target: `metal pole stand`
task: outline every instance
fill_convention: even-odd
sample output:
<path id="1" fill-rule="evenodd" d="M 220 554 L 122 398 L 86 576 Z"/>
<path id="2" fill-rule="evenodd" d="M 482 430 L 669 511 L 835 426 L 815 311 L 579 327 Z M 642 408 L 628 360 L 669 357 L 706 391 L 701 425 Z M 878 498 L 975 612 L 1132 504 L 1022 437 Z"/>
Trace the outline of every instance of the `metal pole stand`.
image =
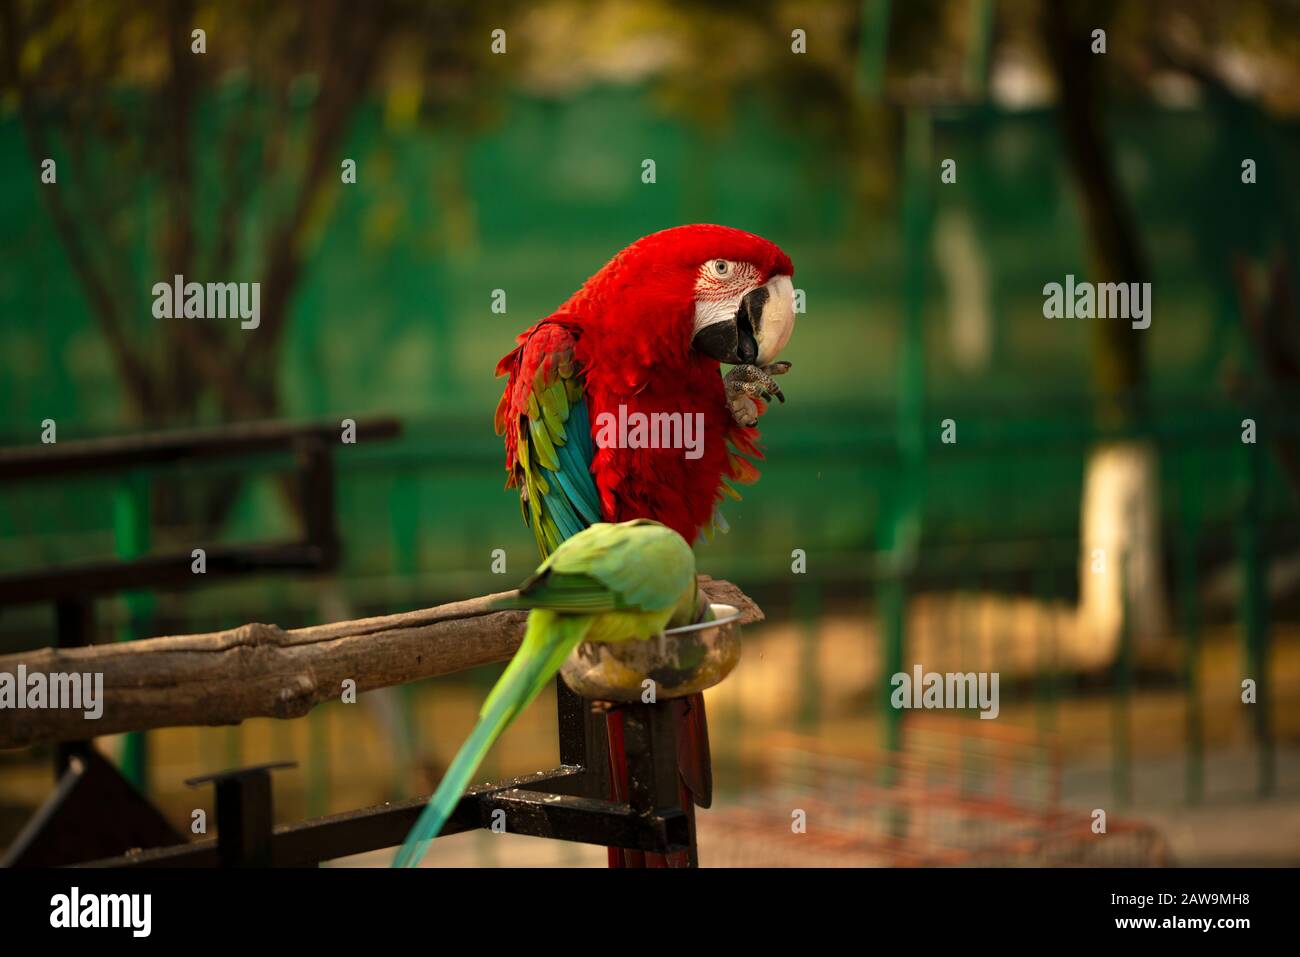
<path id="1" fill-rule="evenodd" d="M 663 847 L 644 847 L 631 850 L 666 855 L 686 851 L 689 867 L 698 867 L 698 857 L 694 810 L 679 783 L 679 728 L 675 701 L 651 703 L 594 703 L 594 707 L 620 716 L 623 751 L 626 763 L 626 790 L 621 781 L 614 781 L 611 789 L 616 803 L 628 805 L 639 814 L 664 820 L 665 840 Z"/>

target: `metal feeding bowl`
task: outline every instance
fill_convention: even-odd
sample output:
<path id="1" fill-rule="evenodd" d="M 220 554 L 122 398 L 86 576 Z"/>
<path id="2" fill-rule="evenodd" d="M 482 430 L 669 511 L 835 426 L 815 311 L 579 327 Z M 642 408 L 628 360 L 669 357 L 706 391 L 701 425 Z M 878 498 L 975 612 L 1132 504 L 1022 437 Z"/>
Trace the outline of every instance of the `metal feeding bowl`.
<path id="1" fill-rule="evenodd" d="M 582 642 L 568 657 L 561 669 L 561 674 L 568 687 L 583 698 L 622 702 L 641 702 L 649 685 L 645 681 L 653 681 L 655 700 L 681 697 L 699 692 L 720 682 L 730 673 L 740 658 L 740 610 L 728 604 L 711 604 L 712 619 L 670 629 L 654 638 L 613 643 Z"/>

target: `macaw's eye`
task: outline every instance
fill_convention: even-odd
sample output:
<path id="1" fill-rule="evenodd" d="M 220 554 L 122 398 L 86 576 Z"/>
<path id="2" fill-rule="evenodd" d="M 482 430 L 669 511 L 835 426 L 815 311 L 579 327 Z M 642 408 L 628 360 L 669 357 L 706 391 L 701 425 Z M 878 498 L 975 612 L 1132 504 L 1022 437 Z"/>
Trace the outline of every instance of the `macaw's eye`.
<path id="1" fill-rule="evenodd" d="M 713 271 L 719 276 L 726 276 L 730 270 L 730 264 L 724 260 L 718 259 L 713 262 Z"/>

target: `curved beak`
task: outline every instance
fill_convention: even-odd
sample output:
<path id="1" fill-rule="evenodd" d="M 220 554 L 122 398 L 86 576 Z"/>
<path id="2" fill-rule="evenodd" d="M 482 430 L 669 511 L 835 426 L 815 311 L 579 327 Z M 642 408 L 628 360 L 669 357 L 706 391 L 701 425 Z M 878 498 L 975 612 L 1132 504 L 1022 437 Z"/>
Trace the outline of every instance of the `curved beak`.
<path id="1" fill-rule="evenodd" d="M 753 364 L 763 366 L 771 363 L 789 341 L 794 326 L 793 287 L 790 276 L 778 275 L 744 295 L 734 315 L 697 321 L 691 346 L 709 357 L 728 364 Z"/>

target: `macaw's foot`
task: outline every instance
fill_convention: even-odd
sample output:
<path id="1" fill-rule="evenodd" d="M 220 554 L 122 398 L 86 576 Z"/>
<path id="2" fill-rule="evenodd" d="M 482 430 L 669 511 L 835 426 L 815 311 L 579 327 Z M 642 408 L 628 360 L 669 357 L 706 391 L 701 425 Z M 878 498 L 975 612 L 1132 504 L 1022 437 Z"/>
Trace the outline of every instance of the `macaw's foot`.
<path id="1" fill-rule="evenodd" d="M 792 367 L 790 362 L 782 361 L 763 367 L 745 364 L 735 366 L 724 377 L 728 407 L 735 421 L 742 426 L 751 427 L 757 424 L 759 412 L 755 399 L 769 400 L 774 397 L 784 404 L 785 398 L 774 377 L 785 373 Z"/>

